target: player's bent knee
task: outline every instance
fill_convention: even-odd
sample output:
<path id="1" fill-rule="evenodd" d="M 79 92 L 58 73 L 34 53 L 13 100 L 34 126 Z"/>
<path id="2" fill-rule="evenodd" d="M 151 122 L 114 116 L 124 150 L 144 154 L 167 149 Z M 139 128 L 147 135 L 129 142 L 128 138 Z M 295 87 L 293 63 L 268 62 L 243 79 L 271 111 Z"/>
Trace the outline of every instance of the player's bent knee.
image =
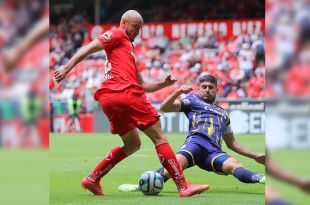
<path id="1" fill-rule="evenodd" d="M 156 139 L 154 143 L 156 144 L 154 145 L 164 144 L 162 143 L 167 143 L 168 142 L 166 138 L 159 138 L 161 139 Z"/>
<path id="2" fill-rule="evenodd" d="M 234 164 L 233 163 L 233 168 L 232 172 L 237 168 L 244 166 L 239 162 L 238 162 Z"/>
<path id="3" fill-rule="evenodd" d="M 147 129 L 143 131 L 152 141 L 155 145 L 156 146 L 160 144 L 167 143 L 168 141 L 166 136 L 162 130 L 160 124 L 159 120 L 158 122 L 157 122 Z"/>
<path id="4" fill-rule="evenodd" d="M 134 153 L 138 150 L 139 150 L 140 147 L 124 147 L 123 150 L 126 154 L 128 156 Z"/>
<path id="5" fill-rule="evenodd" d="M 223 165 L 223 169 L 222 167 L 224 173 L 228 174 L 232 174 L 235 169 L 239 167 L 242 167 L 242 164 L 237 160 L 233 158 L 229 158 L 231 159 L 226 160 Z"/>
<path id="6" fill-rule="evenodd" d="M 136 150 L 139 150 L 141 146 L 141 141 L 139 140 L 135 142 L 135 146 Z"/>
<path id="7" fill-rule="evenodd" d="M 176 157 L 183 171 L 184 170 L 188 168 L 188 163 L 189 165 L 187 158 L 180 154 L 176 154 Z"/>
<path id="8" fill-rule="evenodd" d="M 156 134 L 156 135 L 151 136 L 150 138 L 155 145 L 156 146 L 160 144 L 167 143 L 168 141 L 165 135 Z"/>
<path id="9" fill-rule="evenodd" d="M 139 150 L 141 146 L 141 141 L 140 143 L 136 145 L 135 150 L 136 151 L 138 151 Z"/>
<path id="10" fill-rule="evenodd" d="M 134 153 L 139 150 L 141 146 L 141 142 L 139 141 L 140 142 L 136 142 L 132 144 L 127 144 L 127 145 L 125 144 L 123 148 L 123 150 L 126 154 L 128 156 Z"/>

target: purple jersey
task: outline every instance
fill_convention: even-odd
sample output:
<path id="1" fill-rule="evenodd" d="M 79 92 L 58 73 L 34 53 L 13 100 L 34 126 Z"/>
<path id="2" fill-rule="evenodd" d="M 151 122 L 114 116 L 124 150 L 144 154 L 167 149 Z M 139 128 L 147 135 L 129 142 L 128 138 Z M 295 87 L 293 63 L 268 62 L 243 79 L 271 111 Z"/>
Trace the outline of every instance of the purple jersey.
<path id="1" fill-rule="evenodd" d="M 185 114 L 189 120 L 189 130 L 188 137 L 195 135 L 199 135 L 208 141 L 215 146 L 221 149 L 222 136 L 228 133 L 232 133 L 230 125 L 230 120 L 228 115 L 226 111 L 222 108 L 213 104 L 209 104 L 204 101 L 202 97 L 198 94 L 190 94 L 181 100 L 181 109 L 180 111 L 185 113 Z"/>

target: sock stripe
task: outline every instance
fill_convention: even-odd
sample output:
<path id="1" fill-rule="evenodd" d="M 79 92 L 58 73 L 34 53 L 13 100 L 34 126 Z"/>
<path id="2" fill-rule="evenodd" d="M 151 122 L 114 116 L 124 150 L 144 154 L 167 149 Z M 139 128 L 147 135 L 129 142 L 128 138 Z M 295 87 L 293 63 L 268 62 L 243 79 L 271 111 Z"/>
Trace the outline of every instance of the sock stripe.
<path id="1" fill-rule="evenodd" d="M 154 147 L 156 148 L 160 146 L 166 144 L 170 144 L 166 142 L 163 143 L 159 144 L 158 144 Z"/>
<path id="2" fill-rule="evenodd" d="M 233 175 L 234 176 L 240 181 L 244 183 L 259 183 L 259 181 L 261 177 L 260 175 L 250 170 L 246 169 L 242 167 L 238 167 L 240 168 L 235 169 Z"/>
<path id="3" fill-rule="evenodd" d="M 241 166 L 237 167 L 232 170 L 232 175 L 233 175 L 236 169 L 241 168 L 243 167 Z"/>

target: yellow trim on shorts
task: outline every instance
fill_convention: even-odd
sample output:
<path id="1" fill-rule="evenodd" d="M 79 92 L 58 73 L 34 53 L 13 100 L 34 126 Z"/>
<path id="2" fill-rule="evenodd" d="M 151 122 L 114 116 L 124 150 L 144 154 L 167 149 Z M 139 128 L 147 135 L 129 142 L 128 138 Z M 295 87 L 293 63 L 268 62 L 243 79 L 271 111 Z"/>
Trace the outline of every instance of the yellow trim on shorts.
<path id="1" fill-rule="evenodd" d="M 221 156 L 226 155 L 228 154 L 225 153 L 221 153 L 223 154 L 220 154 L 216 156 L 212 159 L 211 164 L 212 168 L 215 173 L 219 173 L 217 172 L 216 172 L 213 164 L 215 159 Z"/>
<path id="2" fill-rule="evenodd" d="M 193 163 L 193 165 L 195 165 L 195 161 L 193 155 L 190 151 L 186 150 L 180 150 L 177 152 L 183 151 L 187 153 L 191 156 Z"/>

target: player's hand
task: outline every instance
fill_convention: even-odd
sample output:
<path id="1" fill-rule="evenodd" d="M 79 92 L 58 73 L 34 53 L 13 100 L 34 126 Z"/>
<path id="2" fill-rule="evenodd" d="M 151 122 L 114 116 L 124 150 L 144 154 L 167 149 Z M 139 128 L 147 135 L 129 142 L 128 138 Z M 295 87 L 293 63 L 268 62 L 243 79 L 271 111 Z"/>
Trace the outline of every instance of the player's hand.
<path id="1" fill-rule="evenodd" d="M 57 83 L 60 83 L 64 78 L 65 80 L 66 74 L 67 76 L 68 71 L 65 70 L 67 69 L 59 69 L 55 71 L 54 74 L 54 79 L 55 79 Z"/>
<path id="2" fill-rule="evenodd" d="M 305 192 L 310 193 L 310 179 L 306 179 L 308 180 L 302 180 L 299 185 L 300 189 L 301 189 Z"/>
<path id="3" fill-rule="evenodd" d="M 177 81 L 171 74 L 166 77 L 164 82 L 166 86 L 169 86 L 175 83 Z"/>
<path id="4" fill-rule="evenodd" d="M 265 154 L 257 154 L 257 155 L 254 159 L 255 161 L 261 164 L 265 165 Z"/>
<path id="5" fill-rule="evenodd" d="M 8 51 L 4 52 L 3 57 L 3 67 L 5 72 L 8 72 L 14 69 L 18 64 L 20 60 L 20 53 L 15 49 L 11 49 Z"/>
<path id="6" fill-rule="evenodd" d="M 176 91 L 180 94 L 186 94 L 190 93 L 193 89 L 192 87 L 188 86 L 184 86 L 180 88 Z"/>

